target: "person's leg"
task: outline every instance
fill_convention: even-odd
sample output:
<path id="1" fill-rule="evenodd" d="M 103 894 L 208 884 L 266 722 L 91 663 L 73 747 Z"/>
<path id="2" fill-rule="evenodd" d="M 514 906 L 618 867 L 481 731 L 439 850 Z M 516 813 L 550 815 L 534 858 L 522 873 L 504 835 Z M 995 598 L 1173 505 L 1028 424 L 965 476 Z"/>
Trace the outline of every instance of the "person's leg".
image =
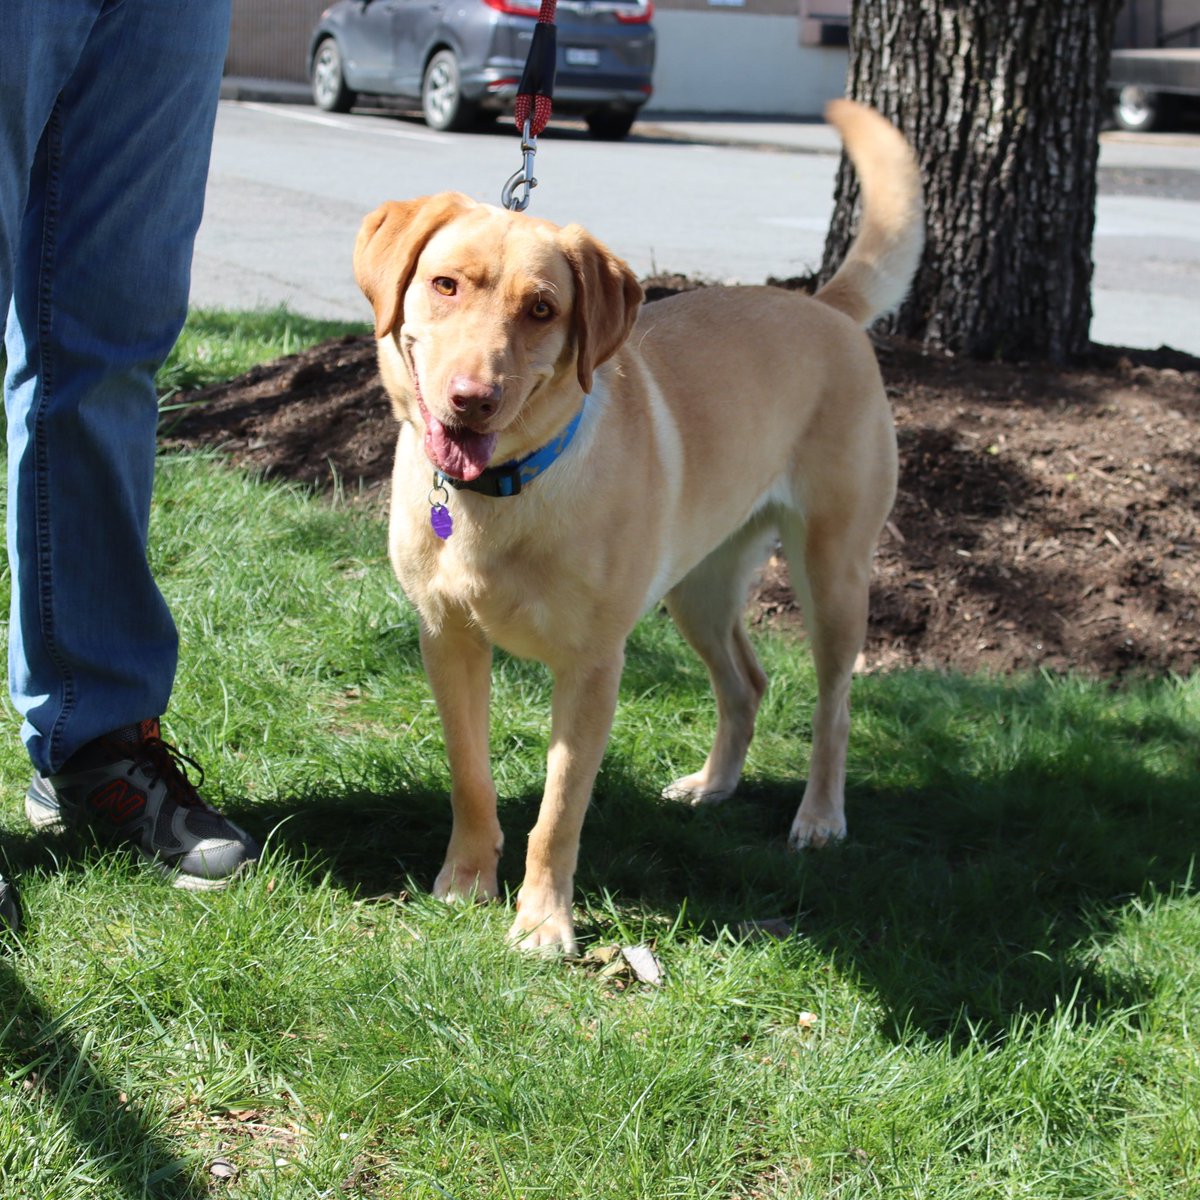
<path id="1" fill-rule="evenodd" d="M 178 651 L 174 623 L 147 567 L 146 551 L 157 416 L 154 374 L 179 333 L 186 311 L 193 243 L 201 212 L 229 15 L 229 0 L 68 0 L 68 8 L 92 8 L 91 24 L 41 130 L 15 253 L 13 296 L 6 337 L 9 360 L 5 391 L 9 420 L 9 550 L 13 581 L 9 690 L 24 719 L 23 736 L 38 772 L 50 774 L 92 739 L 163 712 L 171 690 Z M 12 4 L 30 24 L 59 25 L 59 0 L 6 0 L 6 28 Z M 19 44 L 3 51 L 6 76 L 9 56 L 30 53 Z M 29 77 L 42 70 L 42 61 L 30 54 Z M 49 45 L 62 30 L 41 31 Z"/>
<path id="2" fill-rule="evenodd" d="M 106 839 L 127 843 L 174 874 L 178 886 L 214 888 L 234 877 L 259 853 L 252 838 L 205 805 L 183 770 L 184 759 L 160 739 L 157 717 L 167 705 L 178 651 L 174 624 L 147 566 L 146 548 L 156 443 L 155 372 L 173 345 L 186 314 L 193 240 L 199 223 L 229 17 L 229 0 L 64 0 L 69 6 L 91 9 L 86 35 L 51 100 L 27 173 L 29 184 L 16 245 L 6 342 L 10 361 L 4 393 L 9 417 L 9 548 L 14 590 L 10 631 L 10 688 L 36 774 L 26 797 L 26 814 L 39 828 L 84 820 Z M 41 0 L 7 0 L 44 18 L 43 38 L 62 34 L 56 6 Z"/>
<path id="3" fill-rule="evenodd" d="M 61 0 L 50 6 L 42 0 L 4 0 L 4 37 L 0 39 L 0 315 L 7 313 L 12 293 L 13 270 L 29 185 L 30 173 L 41 135 L 61 89 L 73 72 L 98 12 L 99 0 Z"/>
<path id="4" fill-rule="evenodd" d="M 62 86 L 69 79 L 84 48 L 98 8 L 98 0 L 64 0 L 51 6 L 40 0 L 7 0 L 4 12 L 4 36 L 0 41 L 0 318 L 9 313 L 16 256 L 29 189 L 30 173 L 43 132 Z M 20 909 L 15 886 L 0 875 L 0 924 L 16 930 L 20 924 Z"/>

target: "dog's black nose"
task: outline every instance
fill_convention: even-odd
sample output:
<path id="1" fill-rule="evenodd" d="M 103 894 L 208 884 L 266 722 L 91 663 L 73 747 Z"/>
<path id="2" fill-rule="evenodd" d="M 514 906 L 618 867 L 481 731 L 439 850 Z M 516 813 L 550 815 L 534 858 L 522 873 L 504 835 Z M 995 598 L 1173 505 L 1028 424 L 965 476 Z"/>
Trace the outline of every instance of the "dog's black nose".
<path id="1" fill-rule="evenodd" d="M 498 406 L 501 390 L 499 384 L 490 384 L 464 376 L 454 376 L 450 382 L 449 400 L 455 411 L 468 421 L 483 419 L 493 414 Z"/>

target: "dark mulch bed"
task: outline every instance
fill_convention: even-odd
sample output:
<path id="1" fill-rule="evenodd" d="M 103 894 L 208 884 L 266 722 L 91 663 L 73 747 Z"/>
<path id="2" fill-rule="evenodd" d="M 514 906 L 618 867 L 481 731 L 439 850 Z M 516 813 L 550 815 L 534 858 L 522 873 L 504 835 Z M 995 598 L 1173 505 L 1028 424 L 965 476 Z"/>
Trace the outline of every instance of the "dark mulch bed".
<path id="1" fill-rule="evenodd" d="M 1200 652 L 1200 360 L 1174 351 L 1124 351 L 1098 347 L 1089 362 L 1067 369 L 976 363 L 930 354 L 908 343 L 882 338 L 878 350 L 897 421 L 902 467 L 899 499 L 878 553 L 866 663 L 871 668 L 913 665 L 969 671 L 1043 667 L 1102 675 L 1195 671 Z M 372 339 L 344 338 L 259 368 L 229 383 L 189 396 L 195 403 L 163 433 L 165 445 L 219 447 L 248 468 L 327 489 L 337 481 L 383 508 L 396 427 L 376 375 Z M 752 597 L 751 619 L 766 625 L 799 625 L 784 566 L 773 560 Z M 668 294 L 688 281 L 655 280 L 650 295 Z"/>

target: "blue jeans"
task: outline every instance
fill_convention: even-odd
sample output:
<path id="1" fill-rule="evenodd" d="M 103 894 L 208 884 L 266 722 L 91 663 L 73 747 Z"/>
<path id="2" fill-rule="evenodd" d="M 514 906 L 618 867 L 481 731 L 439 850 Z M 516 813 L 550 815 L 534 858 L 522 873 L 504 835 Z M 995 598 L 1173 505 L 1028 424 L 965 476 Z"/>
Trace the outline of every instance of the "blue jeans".
<path id="1" fill-rule="evenodd" d="M 163 713 L 173 686 L 178 642 L 175 625 L 147 566 L 146 548 L 156 445 L 155 372 L 172 347 L 186 315 L 194 237 L 201 217 L 218 93 L 230 21 L 230 0 L 0 0 L 0 313 L 7 308 L 5 402 L 8 420 L 8 546 L 12 583 L 9 647 L 9 692 L 23 719 L 22 735 L 36 769 L 51 773 L 87 741 L 127 724 Z"/>

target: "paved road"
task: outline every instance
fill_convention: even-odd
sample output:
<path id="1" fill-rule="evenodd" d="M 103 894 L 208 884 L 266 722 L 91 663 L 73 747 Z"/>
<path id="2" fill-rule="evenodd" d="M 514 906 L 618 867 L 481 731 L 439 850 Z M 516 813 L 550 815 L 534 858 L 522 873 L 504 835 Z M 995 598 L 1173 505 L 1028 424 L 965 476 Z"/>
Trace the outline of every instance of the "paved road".
<path id="1" fill-rule="evenodd" d="M 485 134 L 443 135 L 396 115 L 329 116 L 307 106 L 224 101 L 219 114 L 205 218 L 198 238 L 192 297 L 195 304 L 242 308 L 284 304 L 300 314 L 365 321 L 368 313 L 350 272 L 352 240 L 362 216 L 380 201 L 454 188 L 492 203 L 519 162 L 517 142 L 507 124 Z M 593 142 L 578 130 L 549 131 L 540 141 L 532 213 L 562 223 L 578 220 L 626 258 L 637 273 L 676 272 L 722 281 L 761 282 L 769 276 L 801 274 L 819 262 L 832 204 L 837 139 L 819 123 L 661 120 L 640 125 L 638 136 L 618 145 Z M 1137 347 L 1169 344 L 1200 355 L 1200 137 L 1186 136 L 1133 139 L 1109 134 L 1102 145 L 1093 338 Z"/>

